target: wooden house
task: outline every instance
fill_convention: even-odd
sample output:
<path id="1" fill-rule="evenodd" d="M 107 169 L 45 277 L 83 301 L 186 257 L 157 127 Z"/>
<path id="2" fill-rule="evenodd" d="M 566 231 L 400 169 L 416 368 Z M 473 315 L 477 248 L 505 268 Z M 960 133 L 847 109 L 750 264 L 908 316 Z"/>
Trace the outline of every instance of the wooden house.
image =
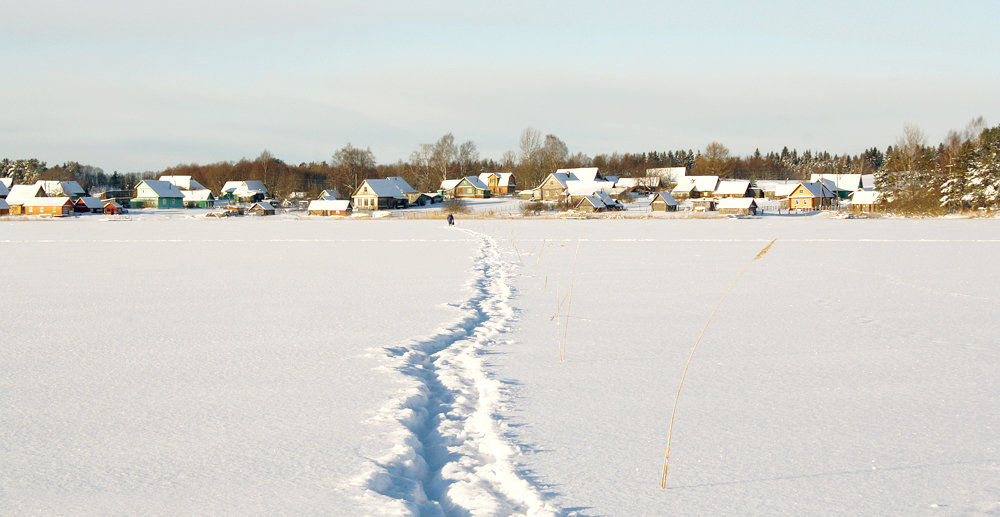
<path id="1" fill-rule="evenodd" d="M 653 197 L 650 203 L 650 208 L 652 212 L 661 212 L 676 211 L 678 206 L 677 202 L 669 192 L 657 192 Z"/>
<path id="2" fill-rule="evenodd" d="M 182 193 L 176 186 L 169 182 L 156 180 L 142 180 L 136 187 L 136 196 L 129 202 L 132 207 L 138 207 L 164 209 L 175 208 L 183 208 L 183 201 L 184 197 Z"/>
<path id="3" fill-rule="evenodd" d="M 716 198 L 709 198 L 700 198 L 692 199 L 692 211 L 697 212 L 707 212 L 716 210 L 717 202 Z"/>
<path id="4" fill-rule="evenodd" d="M 575 179 L 575 176 L 565 173 L 556 172 L 549 174 L 535 190 L 539 199 L 546 201 L 560 201 L 564 199 L 568 196 L 567 183 L 570 179 Z"/>
<path id="5" fill-rule="evenodd" d="M 104 209 L 104 205 L 102 201 L 95 197 L 85 196 L 77 199 L 74 205 L 74 211 L 77 213 L 103 213 Z"/>
<path id="6" fill-rule="evenodd" d="M 872 190 L 874 187 L 874 175 L 868 174 L 812 174 L 809 181 L 821 183 L 825 186 L 841 200 L 848 200 L 854 192 L 862 190 Z"/>
<path id="7" fill-rule="evenodd" d="M 27 202 L 39 197 L 47 197 L 44 191 L 40 185 L 14 185 L 10 187 L 9 192 L 5 200 L 9 207 L 10 215 L 20 215 L 25 213 L 23 206 Z"/>
<path id="8" fill-rule="evenodd" d="M 70 197 L 63 196 L 61 197 L 43 197 L 33 198 L 25 201 L 23 205 L 23 213 L 26 215 L 43 215 L 59 217 L 68 216 L 72 214 L 74 210 L 74 204 Z"/>
<path id="9" fill-rule="evenodd" d="M 492 193 L 489 187 L 476 176 L 467 176 L 460 179 L 443 181 L 441 185 L 441 190 L 444 191 L 446 196 L 453 198 L 488 198 L 492 197 Z"/>
<path id="10" fill-rule="evenodd" d="M 717 210 L 722 214 L 733 215 L 756 215 L 757 211 L 757 206 L 754 198 L 744 197 L 740 198 L 734 197 L 724 198 L 719 200 L 716 206 Z"/>
<path id="11" fill-rule="evenodd" d="M 749 180 L 741 180 L 732 179 L 720 181 L 715 191 L 715 197 L 722 198 L 746 198 L 753 197 L 751 190 L 751 185 Z"/>
<path id="12" fill-rule="evenodd" d="M 272 204 L 262 201 L 254 203 L 248 210 L 247 208 L 247 213 L 254 215 L 262 215 L 260 216 L 275 215 L 276 213 L 276 209 Z"/>
<path id="13" fill-rule="evenodd" d="M 350 200 L 314 200 L 310 202 L 307 211 L 308 215 L 313 216 L 349 216 L 353 210 Z"/>
<path id="14" fill-rule="evenodd" d="M 397 182 L 386 179 L 365 179 L 352 196 L 352 204 L 355 209 L 370 210 L 377 210 L 401 208 L 407 208 L 409 204 L 408 198 L 399 188 Z"/>
<path id="15" fill-rule="evenodd" d="M 516 179 L 513 173 L 500 173 L 493 172 L 489 173 L 483 173 L 479 175 L 480 181 L 484 183 L 493 195 L 504 195 L 515 194 L 517 187 Z"/>
<path id="16" fill-rule="evenodd" d="M 120 215 L 125 212 L 124 208 L 120 204 L 115 201 L 104 201 L 103 212 L 106 215 Z"/>
<path id="17" fill-rule="evenodd" d="M 832 207 L 833 200 L 836 196 L 822 183 L 806 182 L 799 182 L 792 190 L 791 194 L 788 197 L 788 210 L 817 210 L 828 209 Z"/>
<path id="18" fill-rule="evenodd" d="M 671 192 L 674 197 L 678 199 L 687 198 L 693 199 L 705 197 L 712 197 L 717 189 L 719 178 L 718 176 L 684 176 Z"/>

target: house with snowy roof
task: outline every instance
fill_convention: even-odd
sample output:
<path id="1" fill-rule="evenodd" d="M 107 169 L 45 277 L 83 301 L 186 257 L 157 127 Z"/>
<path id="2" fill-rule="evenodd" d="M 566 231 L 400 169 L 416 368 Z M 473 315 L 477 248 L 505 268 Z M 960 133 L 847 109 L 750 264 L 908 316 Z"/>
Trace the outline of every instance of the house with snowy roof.
<path id="1" fill-rule="evenodd" d="M 387 179 L 365 179 L 352 196 L 352 204 L 356 209 L 369 210 L 377 210 L 401 208 L 407 208 L 409 204 L 408 197 L 400 190 L 398 182 Z"/>
<path id="2" fill-rule="evenodd" d="M 104 209 L 104 203 L 99 198 L 90 196 L 85 196 L 77 199 L 74 204 L 74 212 L 79 213 L 103 213 Z"/>
<path id="3" fill-rule="evenodd" d="M 719 176 L 684 176 L 671 192 L 674 197 L 678 199 L 685 199 L 689 198 L 693 199 L 703 197 L 712 197 L 716 191 L 719 180 Z"/>
<path id="4" fill-rule="evenodd" d="M 351 214 L 353 208 L 350 200 L 342 200 L 337 199 L 333 200 L 314 200 L 310 202 L 306 213 L 311 216 L 347 216 Z"/>
<path id="5" fill-rule="evenodd" d="M 258 215 L 262 216 L 275 215 L 276 211 L 274 205 L 265 201 L 260 201 L 255 203 L 247 209 L 247 213 L 253 215 Z"/>
<path id="6" fill-rule="evenodd" d="M 170 208 L 183 208 L 184 195 L 175 185 L 167 181 L 153 180 L 142 180 L 135 187 L 136 194 L 130 201 L 130 207 L 136 207 L 165 209 Z"/>
<path id="7" fill-rule="evenodd" d="M 831 208 L 836 195 L 822 183 L 816 182 L 799 182 L 792 190 L 788 197 L 788 210 L 818 210 Z"/>
<path id="8" fill-rule="evenodd" d="M 606 179 L 600 174 L 598 167 L 586 167 L 584 168 L 569 168 L 559 169 L 555 172 L 558 173 L 565 174 L 571 177 L 568 179 L 583 181 L 597 181 Z"/>
<path id="9" fill-rule="evenodd" d="M 10 215 L 10 207 L 7 203 L 5 199 L 1 198 L 0 199 L 0 216 L 5 216 Z"/>
<path id="10" fill-rule="evenodd" d="M 488 187 L 493 195 L 506 195 L 515 193 L 517 188 L 516 179 L 513 173 L 507 172 L 500 173 L 494 172 L 484 173 L 479 175 L 479 179 Z"/>
<path id="11" fill-rule="evenodd" d="M 488 198 L 492 197 L 492 192 L 488 186 L 477 176 L 467 176 L 459 179 L 442 181 L 440 188 L 447 197 L 456 198 Z"/>
<path id="12" fill-rule="evenodd" d="M 822 183 L 841 200 L 846 200 L 850 198 L 852 193 L 861 190 L 871 190 L 874 186 L 874 175 L 869 174 L 865 175 L 861 174 L 812 174 L 809 181 Z"/>
<path id="13" fill-rule="evenodd" d="M 339 200 L 341 196 L 337 189 L 326 189 L 322 191 L 317 199 L 320 200 Z"/>
<path id="14" fill-rule="evenodd" d="M 751 191 L 751 185 L 749 180 L 731 179 L 719 181 L 715 191 L 715 196 L 721 198 L 734 198 L 753 197 Z"/>
<path id="15" fill-rule="evenodd" d="M 27 199 L 22 206 L 24 215 L 45 215 L 58 217 L 69 216 L 74 212 L 74 203 L 70 197 L 63 196 L 57 197 L 38 197 Z"/>
<path id="16" fill-rule="evenodd" d="M 669 192 L 656 192 L 653 196 L 650 202 L 650 210 L 653 212 L 661 212 L 676 211 L 678 206 L 677 202 Z"/>
<path id="17" fill-rule="evenodd" d="M 860 190 L 852 193 L 848 209 L 852 212 L 872 212 L 876 211 L 878 205 L 881 201 L 881 192 L 870 190 Z"/>
<path id="18" fill-rule="evenodd" d="M 183 206 L 186 208 L 211 208 L 215 206 L 215 197 L 209 189 L 200 189 L 196 190 L 180 190 L 183 197 Z"/>
<path id="19" fill-rule="evenodd" d="M 163 175 L 158 179 L 161 181 L 166 181 L 172 183 L 179 189 L 183 191 L 188 190 L 206 190 L 207 188 L 191 177 L 193 176 L 185 175 Z"/>
<path id="20" fill-rule="evenodd" d="M 734 215 L 756 215 L 758 208 L 754 199 L 749 197 L 728 197 L 717 200 L 716 208 L 721 214 Z"/>
<path id="21" fill-rule="evenodd" d="M 34 198 L 41 197 L 47 197 L 44 191 L 40 185 L 13 185 L 5 199 L 6 203 L 8 204 L 11 215 L 19 215 L 24 213 L 23 208 L 24 204 Z"/>
<path id="22" fill-rule="evenodd" d="M 615 183 L 609 181 L 597 180 L 568 180 L 566 183 L 566 193 L 569 197 L 572 204 L 577 204 L 583 197 L 602 194 L 610 194 L 615 188 Z"/>
<path id="23" fill-rule="evenodd" d="M 226 182 L 220 192 L 219 199 L 224 199 L 250 203 L 260 201 L 270 197 L 270 193 L 262 181 L 258 180 L 237 180 Z"/>

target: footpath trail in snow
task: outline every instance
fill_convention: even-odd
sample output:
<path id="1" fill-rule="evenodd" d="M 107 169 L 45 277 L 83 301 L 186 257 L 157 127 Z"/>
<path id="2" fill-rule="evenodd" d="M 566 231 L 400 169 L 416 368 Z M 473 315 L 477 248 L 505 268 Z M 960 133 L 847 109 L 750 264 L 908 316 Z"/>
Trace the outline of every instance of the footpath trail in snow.
<path id="1" fill-rule="evenodd" d="M 491 377 L 486 370 L 482 356 L 491 347 L 498 343 L 513 320 L 512 289 L 509 281 L 514 266 L 505 262 L 497 240 L 483 234 L 461 228 L 480 242 L 470 285 L 472 296 L 460 305 L 461 317 L 431 336 L 388 349 L 397 369 L 406 375 L 409 381 L 399 397 L 385 406 L 376 418 L 399 422 L 400 428 L 387 438 L 394 446 L 391 452 L 370 462 L 361 480 L 367 501 L 377 513 L 428 515 L 555 515 L 557 511 L 532 484 L 518 474 L 517 458 L 520 454 L 519 448 L 505 437 L 505 423 L 497 416 L 502 402 L 501 382 Z"/>

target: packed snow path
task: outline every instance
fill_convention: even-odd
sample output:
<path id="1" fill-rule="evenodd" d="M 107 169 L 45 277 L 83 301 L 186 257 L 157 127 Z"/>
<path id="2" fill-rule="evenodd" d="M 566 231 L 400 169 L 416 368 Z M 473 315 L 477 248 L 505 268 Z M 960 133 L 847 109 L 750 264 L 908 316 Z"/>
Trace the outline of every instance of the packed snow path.
<path id="1" fill-rule="evenodd" d="M 403 427 L 391 437 L 394 447 L 388 455 L 373 461 L 363 480 L 372 504 L 382 512 L 396 511 L 401 514 L 434 515 L 553 515 L 557 512 L 544 499 L 538 489 L 518 474 L 516 459 L 520 450 L 505 438 L 504 422 L 496 416 L 502 399 L 501 382 L 487 374 L 481 354 L 499 341 L 515 316 L 511 302 L 512 290 L 508 280 L 514 267 L 503 260 L 501 249 L 495 239 L 472 230 L 460 229 L 480 241 L 471 282 L 472 296 L 460 305 L 461 318 L 431 336 L 389 349 L 398 369 L 415 382 L 407 387 L 401 396 L 383 409 L 379 417 L 398 421 Z"/>

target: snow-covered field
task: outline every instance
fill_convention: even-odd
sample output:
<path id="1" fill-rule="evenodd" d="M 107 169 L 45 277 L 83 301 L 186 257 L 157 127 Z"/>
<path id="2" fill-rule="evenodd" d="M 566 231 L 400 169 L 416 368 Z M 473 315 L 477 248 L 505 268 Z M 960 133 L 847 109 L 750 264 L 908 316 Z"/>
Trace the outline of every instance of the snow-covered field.
<path id="1" fill-rule="evenodd" d="M 1000 220 L 839 220 L 818 216 L 704 220 L 463 220 L 453 229 L 436 220 L 352 220 L 275 218 L 192 219 L 192 211 L 136 212 L 130 221 L 105 221 L 100 215 L 53 221 L 0 221 L 5 309 L 0 325 L 0 514 L 179 514 L 504 515 L 508 514 L 653 515 L 1000 515 L 1000 272 Z M 659 486 L 671 407 L 684 364 L 714 306 L 749 262 L 745 273 L 716 313 L 691 364 L 678 407 L 666 491 Z M 778 239 L 765 258 L 749 263 L 762 246 Z"/>

